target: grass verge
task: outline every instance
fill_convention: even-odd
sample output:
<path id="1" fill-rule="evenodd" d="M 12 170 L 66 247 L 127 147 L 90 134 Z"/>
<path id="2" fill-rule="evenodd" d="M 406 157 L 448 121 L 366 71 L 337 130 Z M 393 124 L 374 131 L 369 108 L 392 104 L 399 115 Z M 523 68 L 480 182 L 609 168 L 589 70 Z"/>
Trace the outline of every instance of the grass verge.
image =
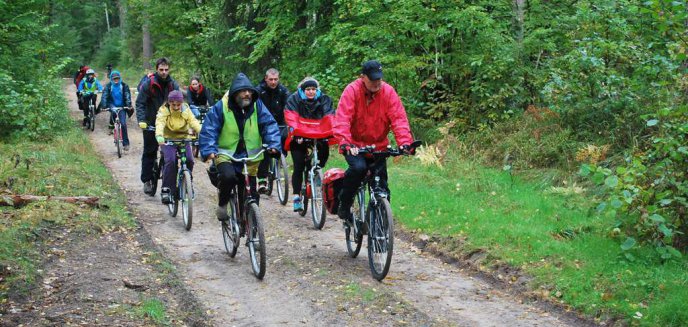
<path id="1" fill-rule="evenodd" d="M 20 208 L 0 206 L 0 301 L 7 301 L 8 292 L 24 292 L 32 288 L 35 281 L 39 274 L 37 266 L 42 259 L 39 247 L 41 240 L 49 236 L 50 231 L 55 227 L 83 233 L 97 233 L 110 231 L 119 228 L 133 228 L 135 224 L 133 218 L 127 211 L 124 195 L 92 150 L 83 133 L 76 129 L 68 129 L 50 142 L 18 141 L 8 141 L 0 144 L 0 151 L 6 154 L 5 160 L 0 161 L 0 196 L 11 194 L 21 194 L 63 196 L 96 196 L 100 198 L 100 208 L 94 208 L 61 202 L 51 201 L 35 202 Z"/>
<path id="2" fill-rule="evenodd" d="M 393 212 L 396 220 L 404 229 L 427 235 L 430 240 L 457 257 L 470 258 L 478 267 L 497 272 L 504 267 L 521 271 L 532 278 L 526 286 L 533 294 L 573 308 L 599 321 L 622 320 L 624 324 L 643 326 L 688 326 L 688 312 L 684 308 L 688 301 L 688 258 L 662 262 L 653 248 L 641 247 L 635 249 L 633 262 L 626 259 L 620 247 L 621 239 L 614 232 L 614 222 L 589 210 L 592 202 L 570 185 L 554 189 L 549 184 L 520 178 L 502 170 L 488 168 L 463 160 L 453 160 L 443 168 L 421 166 L 415 158 L 407 158 L 396 162 L 388 161 Z M 340 155 L 333 155 L 327 167 L 347 167 Z M 511 283 L 515 281 L 505 276 L 505 282 Z"/>

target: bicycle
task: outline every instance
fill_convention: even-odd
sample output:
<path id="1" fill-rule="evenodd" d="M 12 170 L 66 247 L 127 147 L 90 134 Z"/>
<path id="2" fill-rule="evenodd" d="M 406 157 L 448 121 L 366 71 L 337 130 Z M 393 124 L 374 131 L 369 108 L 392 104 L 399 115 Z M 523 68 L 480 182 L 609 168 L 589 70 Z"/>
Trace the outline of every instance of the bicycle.
<path id="1" fill-rule="evenodd" d="M 379 163 L 389 158 L 406 154 L 398 149 L 392 149 L 390 145 L 385 151 L 374 151 L 374 146 L 368 146 L 359 149 L 359 155 L 372 155 L 375 161 L 368 166 L 368 173 L 357 190 L 352 207 L 352 221 L 344 221 L 344 227 L 347 250 L 350 257 L 355 258 L 359 254 L 364 233 L 368 235 L 368 257 L 369 265 L 373 278 L 379 281 L 385 278 L 390 268 L 394 242 L 394 226 L 392 210 L 388 200 L 389 194 L 385 187 L 381 184 L 380 174 L 382 169 Z M 414 149 L 421 145 L 421 141 L 414 141 L 409 148 Z M 367 208 L 364 213 L 366 194 L 366 190 L 368 194 L 368 201 Z"/>
<path id="2" fill-rule="evenodd" d="M 307 144 L 306 161 L 306 168 L 304 172 L 304 185 L 300 194 L 304 208 L 298 213 L 305 217 L 308 207 L 309 200 L 311 200 L 311 216 L 314 227 L 319 230 L 323 228 L 326 218 L 326 210 L 323 197 L 322 186 L 323 174 L 319 162 L 316 143 L 319 140 L 304 138 L 303 142 Z"/>
<path id="3" fill-rule="evenodd" d="M 123 140 L 122 132 L 122 128 L 119 116 L 120 110 L 129 110 L 132 108 L 126 107 L 114 107 L 110 109 L 114 113 L 115 117 L 114 122 L 113 137 L 117 152 L 118 157 L 121 158 L 122 154 Z"/>
<path id="4" fill-rule="evenodd" d="M 182 213 L 182 218 L 184 226 L 187 231 L 191 229 L 193 217 L 193 201 L 195 197 L 191 171 L 187 168 L 186 145 L 191 143 L 191 140 L 185 139 L 165 139 L 165 145 L 176 147 L 176 159 L 178 163 L 176 186 L 174 190 L 170 190 L 172 193 L 172 202 L 167 204 L 168 211 L 171 217 L 176 217 L 178 210 L 181 201 Z M 161 153 L 159 164 L 160 170 L 164 165 L 164 155 Z"/>
<path id="5" fill-rule="evenodd" d="M 229 156 L 230 160 L 243 164 L 244 186 L 243 192 L 240 192 L 240 185 L 236 185 L 232 192 L 228 207 L 228 213 L 229 219 L 226 221 L 222 221 L 222 232 L 225 249 L 233 259 L 236 255 L 241 236 L 247 236 L 246 245 L 249 249 L 249 254 L 254 275 L 259 279 L 263 279 L 266 271 L 266 251 L 263 221 L 256 200 L 253 196 L 250 189 L 250 178 L 248 172 L 248 166 L 247 162 L 255 160 L 265 151 L 265 146 L 259 153 L 252 157 L 239 159 Z M 249 235 L 245 235 L 247 230 Z M 237 205 L 241 202 L 241 206 Z"/>
<path id="6" fill-rule="evenodd" d="M 86 92 L 82 91 L 82 98 L 85 96 L 93 95 L 93 98 L 89 98 L 89 102 L 87 111 L 86 122 L 86 129 L 91 129 L 89 130 L 94 131 L 95 125 L 95 121 L 96 109 L 95 104 L 97 100 L 97 94 L 103 93 L 101 91 L 97 91 L 93 92 L 88 91 Z"/>
<path id="7" fill-rule="evenodd" d="M 202 125 L 204 121 L 206 115 L 210 108 L 206 105 L 200 105 L 198 106 L 194 105 L 190 105 L 191 109 L 192 108 L 198 109 L 200 113 L 198 117 L 197 118 L 200 124 Z M 192 146 L 192 150 L 193 156 L 197 158 L 199 155 L 199 144 L 198 137 L 196 137 L 193 141 Z"/>

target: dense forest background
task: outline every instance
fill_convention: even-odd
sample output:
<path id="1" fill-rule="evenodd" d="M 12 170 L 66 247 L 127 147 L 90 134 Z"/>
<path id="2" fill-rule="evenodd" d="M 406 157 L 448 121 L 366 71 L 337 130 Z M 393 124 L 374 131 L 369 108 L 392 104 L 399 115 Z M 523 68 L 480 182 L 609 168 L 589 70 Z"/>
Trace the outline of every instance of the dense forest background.
<path id="1" fill-rule="evenodd" d="M 396 88 L 402 97 L 417 137 L 431 143 L 438 142 L 441 157 L 456 147 L 464 150 L 460 153 L 509 170 L 552 168 L 578 172 L 596 186 L 595 203 L 600 213 L 616 216 L 628 238 L 623 246 L 629 248 L 639 241 L 656 245 L 662 258 L 681 255 L 675 249 L 685 249 L 688 155 L 686 101 L 686 55 L 688 14 L 685 2 L 653 0 L 643 2 L 623 0 L 568 1 L 546 0 L 474 1 L 398 1 L 324 0 L 302 1 L 177 0 L 83 1 L 28 0 L 24 1 L 0 1 L 0 138 L 25 137 L 50 138 L 67 119 L 57 76 L 71 76 L 81 63 L 100 68 L 111 62 L 117 68 L 147 69 L 156 57 L 167 56 L 173 61 L 173 76 L 184 85 L 195 74 L 219 94 L 227 89 L 233 75 L 243 70 L 257 83 L 267 68 L 274 67 L 282 71 L 282 82 L 292 89 L 307 74 L 319 79 L 325 92 L 337 99 L 345 86 L 358 75 L 361 62 L 374 58 L 383 62 L 386 80 Z M 124 76 L 133 85 L 141 76 Z"/>

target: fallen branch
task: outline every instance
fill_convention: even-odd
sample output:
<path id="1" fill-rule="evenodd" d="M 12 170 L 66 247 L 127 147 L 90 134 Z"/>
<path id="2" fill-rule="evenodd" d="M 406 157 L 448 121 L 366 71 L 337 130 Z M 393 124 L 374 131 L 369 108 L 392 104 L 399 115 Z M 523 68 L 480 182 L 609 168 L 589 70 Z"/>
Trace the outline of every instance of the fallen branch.
<path id="1" fill-rule="evenodd" d="M 99 202 L 99 197 L 80 196 L 47 196 L 25 195 L 14 195 L 4 195 L 0 196 L 0 206 L 11 206 L 18 208 L 26 205 L 32 202 L 41 201 L 60 201 L 77 204 L 86 204 L 93 207 L 99 207 L 98 200 Z"/>

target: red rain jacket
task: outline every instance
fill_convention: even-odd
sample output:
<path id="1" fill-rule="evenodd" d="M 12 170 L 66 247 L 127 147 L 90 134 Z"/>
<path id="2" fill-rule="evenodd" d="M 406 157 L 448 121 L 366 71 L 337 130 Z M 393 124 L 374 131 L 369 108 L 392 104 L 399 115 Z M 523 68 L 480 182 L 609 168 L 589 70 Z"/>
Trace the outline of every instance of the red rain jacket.
<path id="1" fill-rule="evenodd" d="M 373 96 L 371 101 L 367 104 L 368 93 L 363 81 L 359 78 L 348 85 L 343 92 L 339 102 L 334 121 L 333 128 L 334 135 L 340 145 L 347 144 L 352 144 L 358 147 L 373 145 L 379 150 L 385 148 L 389 144 L 388 133 L 393 131 L 398 145 L 410 145 L 413 141 L 407 116 L 404 108 L 398 95 L 392 86 L 383 82 L 380 90 Z"/>

